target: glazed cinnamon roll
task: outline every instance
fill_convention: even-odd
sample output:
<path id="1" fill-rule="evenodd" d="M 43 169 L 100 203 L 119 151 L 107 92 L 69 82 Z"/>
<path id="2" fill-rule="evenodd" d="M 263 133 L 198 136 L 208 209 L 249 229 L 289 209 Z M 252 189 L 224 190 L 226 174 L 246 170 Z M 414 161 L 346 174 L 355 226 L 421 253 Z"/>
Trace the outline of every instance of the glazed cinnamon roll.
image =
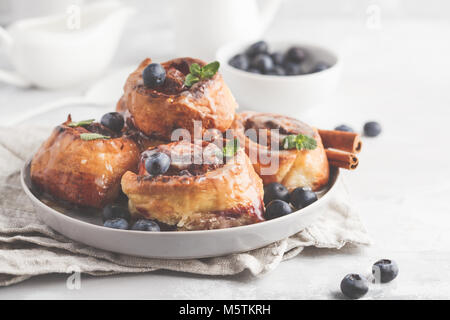
<path id="1" fill-rule="evenodd" d="M 204 141 L 196 144 L 183 141 L 158 146 L 142 152 L 138 174 L 128 171 L 122 178 L 122 189 L 129 199 L 129 209 L 133 215 L 156 220 L 176 227 L 181 230 L 200 230 L 226 228 L 250 224 L 263 221 L 263 185 L 261 180 L 254 170 L 243 149 L 239 149 L 234 156 L 223 161 L 218 146 Z M 162 155 L 170 157 L 170 163 L 163 174 L 156 174 L 147 164 L 149 158 Z"/>
<path id="2" fill-rule="evenodd" d="M 34 156 L 31 163 L 31 178 L 34 185 L 41 191 L 45 192 L 59 200 L 63 200 L 75 205 L 102 208 L 107 204 L 113 202 L 120 192 L 120 179 L 127 170 L 136 171 L 139 159 L 139 149 L 135 141 L 120 133 L 114 132 L 99 123 L 86 123 L 82 125 L 75 125 L 69 116 L 68 120 L 54 129 L 50 137 L 43 143 Z"/>
<path id="3" fill-rule="evenodd" d="M 201 121 L 203 131 L 211 128 L 215 128 L 222 132 L 229 128 L 233 120 L 237 104 L 229 89 L 218 71 L 212 78 L 200 81 L 187 88 L 184 83 L 186 75 L 190 72 L 189 68 L 194 62 L 204 67 L 205 61 L 189 58 L 180 58 L 161 63 L 166 72 L 164 84 L 156 88 L 151 88 L 145 85 L 142 76 L 143 71 L 152 61 L 147 57 L 128 78 L 124 87 L 124 94 L 117 104 L 116 111 L 123 112 L 132 120 L 135 127 L 148 136 L 163 139 L 170 141 L 173 130 L 180 128 L 188 129 L 193 136 L 194 130 L 194 121 Z"/>
<path id="4" fill-rule="evenodd" d="M 276 114 L 252 112 L 244 112 L 236 115 L 236 118 L 231 127 L 234 135 L 240 140 L 252 162 L 256 172 L 260 175 L 265 185 L 274 182 L 281 183 L 290 190 L 299 187 L 309 187 L 313 190 L 318 190 L 327 184 L 329 177 L 329 166 L 326 154 L 318 130 L 296 119 Z M 283 149 L 284 139 L 288 136 L 300 134 L 313 138 L 316 142 L 316 147 L 312 150 Z"/>

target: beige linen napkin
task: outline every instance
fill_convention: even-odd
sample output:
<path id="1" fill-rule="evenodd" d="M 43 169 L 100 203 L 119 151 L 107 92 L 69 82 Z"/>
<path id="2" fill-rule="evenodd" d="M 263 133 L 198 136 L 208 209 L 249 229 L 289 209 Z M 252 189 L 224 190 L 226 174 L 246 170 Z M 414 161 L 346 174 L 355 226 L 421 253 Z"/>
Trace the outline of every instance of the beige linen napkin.
<path id="1" fill-rule="evenodd" d="M 36 275 L 52 273 L 70 273 L 77 271 L 93 275 L 105 275 L 123 273 L 147 272 L 162 269 L 208 275 L 233 275 L 248 269 L 254 275 L 263 274 L 277 267 L 280 262 L 298 255 L 307 246 L 338 249 L 348 243 L 355 245 L 365 245 L 370 243 L 368 235 L 356 212 L 349 202 L 347 190 L 341 178 L 335 198 L 330 202 L 327 212 L 313 225 L 287 239 L 282 240 L 265 247 L 248 252 L 213 258 L 182 260 L 151 259 L 117 254 L 87 246 L 73 241 L 57 233 L 48 227 L 35 216 L 32 205 L 21 188 L 19 180 L 19 173 L 24 161 L 30 157 L 40 144 L 50 133 L 49 128 L 17 128 L 12 129 L 0 128 L 0 286 L 7 286 L 24 280 Z"/>

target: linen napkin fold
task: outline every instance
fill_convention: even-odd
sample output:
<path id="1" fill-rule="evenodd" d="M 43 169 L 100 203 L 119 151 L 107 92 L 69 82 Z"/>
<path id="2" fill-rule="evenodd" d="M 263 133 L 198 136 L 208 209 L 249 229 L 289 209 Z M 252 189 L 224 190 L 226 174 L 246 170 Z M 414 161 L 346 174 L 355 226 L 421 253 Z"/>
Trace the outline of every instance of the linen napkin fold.
<path id="1" fill-rule="evenodd" d="M 21 167 L 50 133 L 49 128 L 0 128 L 0 286 L 5 286 L 20 282 L 36 275 L 52 273 L 71 273 L 76 271 L 92 275 L 106 275 L 124 273 L 148 272 L 161 269 L 207 275 L 232 275 L 247 270 L 254 275 L 264 274 L 276 268 L 281 261 L 296 257 L 307 245 L 322 248 L 340 248 L 347 244 L 358 245 L 366 245 L 370 243 L 369 237 L 356 211 L 350 203 L 347 188 L 341 178 L 338 183 L 337 190 L 326 211 L 315 223 L 297 234 L 262 248 L 243 253 L 211 258 L 179 260 L 143 258 L 114 253 L 94 248 L 71 240 L 52 230 L 37 218 L 31 203 L 21 188 L 19 179 Z"/>

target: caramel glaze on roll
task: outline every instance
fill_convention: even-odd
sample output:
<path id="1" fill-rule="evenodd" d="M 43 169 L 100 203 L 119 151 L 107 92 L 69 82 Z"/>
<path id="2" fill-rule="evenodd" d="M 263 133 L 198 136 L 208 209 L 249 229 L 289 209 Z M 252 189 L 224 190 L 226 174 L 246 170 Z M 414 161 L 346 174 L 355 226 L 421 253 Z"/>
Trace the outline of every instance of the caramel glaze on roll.
<path id="1" fill-rule="evenodd" d="M 133 122 L 135 127 L 148 136 L 171 141 L 171 135 L 174 129 L 181 128 L 188 129 L 193 136 L 194 120 L 201 121 L 203 131 L 211 128 L 215 128 L 222 132 L 229 128 L 233 120 L 237 104 L 229 89 L 225 83 L 220 73 L 216 73 L 212 78 L 197 82 L 189 88 L 184 85 L 185 76 L 189 73 L 189 68 L 192 63 L 197 63 L 201 66 L 206 65 L 203 61 L 191 58 L 180 58 L 171 60 L 161 64 L 166 69 L 166 78 L 163 86 L 153 89 L 145 86 L 143 82 L 142 73 L 146 66 L 152 63 L 151 59 L 147 58 L 139 66 L 128 78 L 124 87 L 124 94 L 117 104 L 117 112 L 124 112 Z"/>
<path id="2" fill-rule="evenodd" d="M 245 112 L 236 114 L 236 118 L 231 128 L 235 136 L 239 138 L 241 145 L 245 147 L 246 152 L 249 156 L 254 166 L 255 170 L 261 177 L 265 185 L 273 182 L 277 182 L 282 184 L 291 190 L 297 187 L 309 187 L 313 190 L 317 190 L 323 187 L 328 183 L 329 175 L 329 166 L 326 154 L 317 130 L 298 120 L 288 117 L 276 114 L 252 112 Z M 313 150 L 282 150 L 281 143 L 285 136 L 300 133 L 314 138 L 317 143 L 317 147 Z M 257 139 L 252 139 L 244 133 L 249 129 L 254 129 L 258 135 L 262 128 L 267 135 L 267 139 L 259 140 L 266 135 L 256 136 Z M 271 141 L 276 141 L 280 147 L 278 151 L 271 150 Z M 272 137 L 270 129 L 278 129 L 278 135 Z M 278 165 L 271 160 L 278 159 Z"/>
<path id="3" fill-rule="evenodd" d="M 31 178 L 34 185 L 41 191 L 45 192 L 59 200 L 63 200 L 75 205 L 101 208 L 107 204 L 113 202 L 120 192 L 120 179 L 127 170 L 136 171 L 139 159 L 139 150 L 137 144 L 130 138 L 121 134 L 116 134 L 97 122 L 83 127 L 70 127 L 71 120 L 70 115 L 67 121 L 54 129 L 51 135 L 41 146 L 33 158 L 31 164 Z M 86 141 L 80 138 L 81 133 L 98 133 L 112 138 Z"/>
<path id="4" fill-rule="evenodd" d="M 122 178 L 122 189 L 129 199 L 130 212 L 134 215 L 157 220 L 169 225 L 176 226 L 180 230 L 201 230 L 225 228 L 250 224 L 263 221 L 263 185 L 261 180 L 254 170 L 243 149 L 239 149 L 234 157 L 223 162 L 217 154 L 218 148 L 215 144 L 203 141 L 200 145 L 182 141 L 159 146 L 148 150 L 142 154 L 138 174 L 128 171 Z M 162 175 L 150 176 L 145 169 L 145 158 L 156 152 L 163 152 L 170 156 L 172 161 L 168 171 Z M 194 154 L 203 155 L 203 160 L 194 161 Z"/>

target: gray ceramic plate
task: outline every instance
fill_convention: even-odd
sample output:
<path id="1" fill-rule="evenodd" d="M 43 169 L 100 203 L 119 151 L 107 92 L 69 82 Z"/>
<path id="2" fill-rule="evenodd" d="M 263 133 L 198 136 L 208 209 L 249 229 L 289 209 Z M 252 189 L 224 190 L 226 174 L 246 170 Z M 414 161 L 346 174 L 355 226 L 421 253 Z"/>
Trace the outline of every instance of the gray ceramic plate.
<path id="1" fill-rule="evenodd" d="M 327 205 L 336 189 L 336 184 L 339 177 L 339 170 L 333 170 L 328 188 L 322 192 L 318 201 L 305 208 L 283 217 L 251 225 L 217 230 L 148 232 L 110 229 L 102 226 L 101 217 L 89 215 L 85 212 L 73 210 L 60 210 L 49 206 L 36 197 L 31 188 L 30 173 L 30 164 L 28 161 L 21 171 L 21 181 L 23 189 L 33 203 L 37 216 L 53 229 L 73 240 L 98 248 L 118 253 L 145 257 L 179 259 L 197 258 L 219 256 L 256 249 L 288 237 L 302 230 L 316 220 L 321 214 L 325 214 Z"/>

